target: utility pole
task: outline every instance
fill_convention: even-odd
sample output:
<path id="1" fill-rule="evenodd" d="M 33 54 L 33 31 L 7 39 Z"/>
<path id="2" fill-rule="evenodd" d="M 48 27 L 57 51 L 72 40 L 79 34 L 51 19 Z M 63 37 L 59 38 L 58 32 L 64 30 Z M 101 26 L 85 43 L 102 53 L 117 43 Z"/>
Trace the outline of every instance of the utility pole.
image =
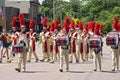
<path id="1" fill-rule="evenodd" d="M 55 0 L 53 0 L 53 20 L 55 20 Z"/>
<path id="2" fill-rule="evenodd" d="M 60 23 L 62 27 L 62 5 L 60 5 Z"/>
<path id="3" fill-rule="evenodd" d="M 61 0 L 60 11 L 60 23 L 62 27 L 62 8 L 63 10 L 62 0 Z"/>
<path id="4" fill-rule="evenodd" d="M 96 19 L 97 15 L 95 13 L 94 17 L 94 21 L 96 21 Z"/>

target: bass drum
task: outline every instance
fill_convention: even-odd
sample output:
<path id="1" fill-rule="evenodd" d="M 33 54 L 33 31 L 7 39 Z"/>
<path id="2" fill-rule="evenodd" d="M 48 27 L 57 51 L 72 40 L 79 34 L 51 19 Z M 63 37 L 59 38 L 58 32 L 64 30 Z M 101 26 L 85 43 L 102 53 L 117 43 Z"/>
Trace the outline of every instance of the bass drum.
<path id="1" fill-rule="evenodd" d="M 68 46 L 69 44 L 69 36 L 67 35 L 58 34 L 56 40 L 57 45 L 62 46 Z"/>
<path id="2" fill-rule="evenodd" d="M 91 38 L 90 36 L 89 43 L 90 48 L 102 48 L 102 41 L 101 37 L 97 36 L 92 36 Z"/>
<path id="3" fill-rule="evenodd" d="M 111 46 L 118 46 L 119 42 L 119 33 L 117 32 L 109 32 L 106 37 L 106 45 Z"/>

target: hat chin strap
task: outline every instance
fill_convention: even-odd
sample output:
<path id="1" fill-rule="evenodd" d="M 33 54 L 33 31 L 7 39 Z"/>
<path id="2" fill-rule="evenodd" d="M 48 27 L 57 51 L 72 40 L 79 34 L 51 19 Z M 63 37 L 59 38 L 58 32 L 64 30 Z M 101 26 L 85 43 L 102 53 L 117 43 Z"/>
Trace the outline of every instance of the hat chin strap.
<path id="1" fill-rule="evenodd" d="M 23 25 L 21 25 L 21 27 L 26 27 Z"/>

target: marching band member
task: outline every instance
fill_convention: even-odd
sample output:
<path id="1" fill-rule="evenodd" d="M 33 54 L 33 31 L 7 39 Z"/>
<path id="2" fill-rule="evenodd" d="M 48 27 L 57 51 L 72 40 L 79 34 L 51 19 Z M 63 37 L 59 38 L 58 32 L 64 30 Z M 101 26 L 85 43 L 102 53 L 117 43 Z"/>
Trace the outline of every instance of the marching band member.
<path id="1" fill-rule="evenodd" d="M 89 29 L 88 33 L 90 36 L 90 37 L 94 36 L 94 30 L 95 22 L 93 21 L 92 20 L 89 24 Z M 91 48 L 89 48 L 89 57 L 92 58 L 93 58 L 93 54 L 91 53 L 93 53 L 93 49 Z"/>
<path id="2" fill-rule="evenodd" d="M 94 71 L 98 70 L 97 69 L 97 62 L 99 65 L 99 69 L 101 72 L 101 48 L 97 50 L 97 53 L 94 48 L 93 54 L 94 66 Z M 96 23 L 95 22 L 94 32 L 94 36 L 99 37 L 100 37 L 100 36 L 99 29 L 100 31 L 99 27 L 100 29 L 100 24 Z"/>
<path id="3" fill-rule="evenodd" d="M 47 30 L 47 26 L 48 18 L 44 18 L 43 21 L 43 30 L 40 34 L 40 36 L 39 40 L 41 41 L 42 51 L 42 58 L 43 59 L 39 60 L 43 62 L 47 56 L 47 61 L 51 60 L 49 58 L 48 49 L 47 44 L 48 46 L 47 41 L 47 35 L 46 37 Z"/>
<path id="4" fill-rule="evenodd" d="M 29 39 L 30 37 L 29 50 L 29 57 L 28 62 L 32 61 L 31 60 L 31 55 L 33 54 L 35 57 L 37 63 L 38 61 L 39 60 L 37 55 L 36 52 L 36 33 L 34 31 L 34 22 L 35 24 L 34 20 L 30 20 L 29 29 L 30 27 Z"/>
<path id="5" fill-rule="evenodd" d="M 80 39 L 79 46 L 79 52 L 80 54 L 78 56 L 78 61 L 81 57 L 82 62 L 86 61 L 85 60 L 84 57 L 83 53 L 84 55 L 83 50 L 83 41 L 84 43 L 83 34 L 83 28 L 81 20 L 78 24 L 79 32 L 79 41 Z"/>
<path id="6" fill-rule="evenodd" d="M 54 31 L 52 37 L 51 35 L 53 42 L 53 61 L 50 62 L 53 63 L 54 63 L 55 60 L 57 60 L 57 55 L 60 59 L 59 50 L 59 48 L 56 42 L 56 37 L 59 31 L 58 24 L 59 24 L 59 20 L 55 20 L 54 23 Z"/>
<path id="7" fill-rule="evenodd" d="M 26 27 L 25 23 L 24 16 L 21 12 L 19 15 L 19 18 L 20 26 L 21 30 L 19 36 L 19 43 L 20 43 L 24 44 L 25 50 L 23 53 L 19 53 L 18 55 L 19 57 L 18 61 L 18 65 L 17 68 L 15 68 L 16 71 L 21 72 L 21 66 L 23 70 L 24 71 L 26 71 L 26 65 L 27 53 L 28 49 L 28 45 L 27 41 L 28 43 L 27 39 L 27 35 L 25 31 Z M 23 65 L 22 67 L 21 65 L 23 61 Z"/>
<path id="8" fill-rule="evenodd" d="M 74 25 L 75 27 L 75 23 L 72 19 L 70 26 L 69 32 L 70 42 L 70 63 L 74 62 L 73 61 L 73 54 L 75 57 L 76 62 L 80 62 L 79 61 L 76 54 L 76 45 L 75 47 L 76 43 L 75 36 L 73 35 L 75 30 Z"/>
<path id="9" fill-rule="evenodd" d="M 112 71 L 115 71 L 116 69 L 119 70 L 119 45 L 118 48 L 114 49 L 112 47 Z M 113 31 L 117 32 L 118 30 L 118 23 L 119 19 L 117 18 L 115 18 L 113 24 Z"/>
<path id="10" fill-rule="evenodd" d="M 83 41 L 84 39 L 83 46 L 84 50 L 83 51 L 84 54 L 83 54 L 86 61 L 88 61 L 88 55 L 89 51 L 88 38 L 88 33 L 89 27 L 88 29 L 89 24 L 88 23 L 84 25 L 84 29 L 83 32 L 84 30 L 83 35 Z"/>
<path id="11" fill-rule="evenodd" d="M 119 37 L 120 35 L 120 24 L 118 22 L 117 26 L 117 30 L 119 33 Z M 120 44 L 118 45 L 119 51 L 119 56 L 120 54 Z M 119 38 L 119 44 L 120 42 L 120 36 Z"/>
<path id="12" fill-rule="evenodd" d="M 50 57 L 50 63 L 53 63 L 53 37 L 52 39 L 54 28 L 54 22 L 52 22 L 50 26 L 48 37 L 48 50 Z"/>
<path id="13" fill-rule="evenodd" d="M 102 34 L 103 29 L 103 26 L 105 25 L 100 24 L 99 29 L 100 36 L 102 39 L 103 33 Z M 101 56 L 103 56 L 103 48 L 102 46 L 101 52 Z M 102 45 L 103 47 L 103 43 L 102 41 Z"/>
<path id="14" fill-rule="evenodd" d="M 56 38 L 59 40 L 61 37 L 66 36 L 64 37 L 66 39 L 66 43 L 64 43 L 63 41 L 61 42 L 61 40 L 60 40 L 60 43 L 61 45 L 59 46 L 59 49 L 60 49 L 60 69 L 59 70 L 60 72 L 63 72 L 63 55 L 65 57 L 65 63 L 66 63 L 66 71 L 69 71 L 69 50 L 70 50 L 70 45 L 69 45 L 69 37 L 67 33 L 68 32 L 68 23 L 66 22 L 63 25 L 62 29 L 60 33 L 59 32 Z M 59 44 L 59 41 L 56 42 Z M 59 38 L 59 39 L 58 38 Z"/>
<path id="15" fill-rule="evenodd" d="M 12 22 L 12 33 L 11 31 L 12 43 L 10 55 L 10 58 L 7 62 L 11 63 L 12 59 L 12 57 L 16 54 L 12 52 L 14 51 L 12 50 L 14 45 L 18 44 L 19 38 L 19 33 L 17 31 L 17 27 L 18 27 L 16 23 L 17 19 L 16 17 L 13 17 Z"/>

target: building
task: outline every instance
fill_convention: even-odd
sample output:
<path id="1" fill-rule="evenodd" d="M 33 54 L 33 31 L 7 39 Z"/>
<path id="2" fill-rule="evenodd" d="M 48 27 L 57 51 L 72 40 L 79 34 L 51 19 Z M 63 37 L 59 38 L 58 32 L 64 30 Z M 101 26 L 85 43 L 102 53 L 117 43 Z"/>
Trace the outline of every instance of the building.
<path id="1" fill-rule="evenodd" d="M 11 23 L 13 16 L 18 16 L 19 12 L 20 12 L 19 9 L 20 8 L 9 7 L 5 7 L 6 15 L 6 23 L 7 31 L 11 29 Z"/>
<path id="2" fill-rule="evenodd" d="M 6 21 L 5 8 L 5 1 L 4 0 L 0 0 L 0 33 L 4 27 L 5 29 L 6 27 Z"/>
<path id="3" fill-rule="evenodd" d="M 19 14 L 19 13 L 23 13 L 25 17 L 25 18 L 29 20 L 30 19 L 34 19 L 35 20 L 35 24 L 37 25 L 37 18 L 39 5 L 40 5 L 38 0 L 6 0 L 5 2 L 5 6 L 7 10 L 6 9 L 6 14 L 7 14 L 11 13 L 9 17 L 9 19 L 7 16 L 8 20 L 7 18 L 8 22 L 7 20 L 7 25 L 11 24 L 10 23 L 9 21 L 11 21 L 13 16 L 15 16 Z M 8 10 L 9 8 L 10 12 L 8 13 L 7 9 Z M 37 29 L 36 27 L 34 28 Z"/>

